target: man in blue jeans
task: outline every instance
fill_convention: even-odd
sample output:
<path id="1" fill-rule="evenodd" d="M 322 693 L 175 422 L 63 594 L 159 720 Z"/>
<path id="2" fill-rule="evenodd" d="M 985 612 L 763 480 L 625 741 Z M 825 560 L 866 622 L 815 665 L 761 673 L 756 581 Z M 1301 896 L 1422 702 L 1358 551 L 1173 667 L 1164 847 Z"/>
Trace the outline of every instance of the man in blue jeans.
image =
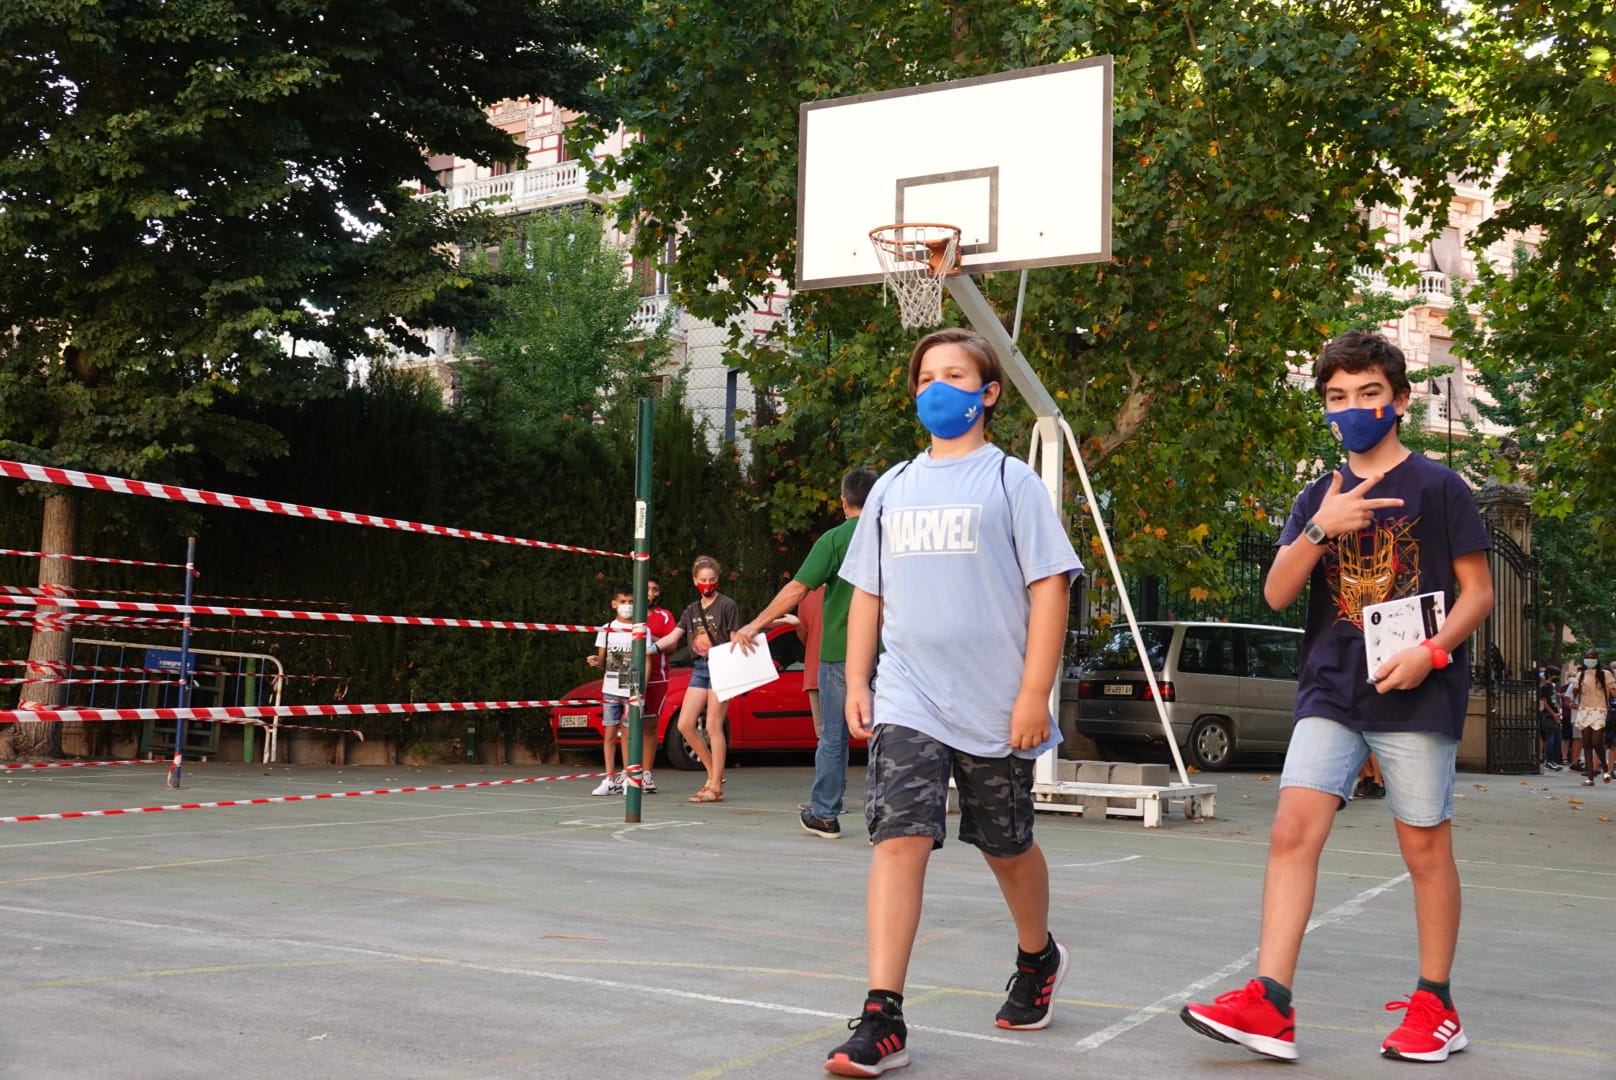
<path id="1" fill-rule="evenodd" d="M 841 500 L 846 521 L 822 534 L 797 572 L 754 620 L 737 630 L 730 640 L 749 654 L 760 629 L 791 610 L 812 590 L 824 585 L 820 660 L 818 674 L 822 723 L 815 761 L 815 775 L 808 807 L 801 812 L 801 824 L 809 832 L 832 840 L 840 836 L 839 816 L 842 812 L 849 737 L 844 714 L 847 613 L 853 589 L 838 575 L 865 500 L 878 477 L 871 471 L 855 468 L 842 479 Z"/>

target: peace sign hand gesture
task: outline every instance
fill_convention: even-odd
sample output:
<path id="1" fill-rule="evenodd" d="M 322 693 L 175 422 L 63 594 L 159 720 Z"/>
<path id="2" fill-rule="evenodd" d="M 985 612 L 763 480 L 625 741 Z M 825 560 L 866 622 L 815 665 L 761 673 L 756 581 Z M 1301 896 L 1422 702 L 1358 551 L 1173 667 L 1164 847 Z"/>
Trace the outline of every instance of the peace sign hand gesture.
<path id="1" fill-rule="evenodd" d="M 1342 492 L 1343 474 L 1338 469 L 1332 473 L 1329 489 L 1312 519 L 1332 539 L 1349 532 L 1358 532 L 1373 523 L 1375 510 L 1405 505 L 1401 498 L 1369 498 L 1368 494 L 1385 476 L 1384 471 L 1373 474 L 1350 492 Z"/>

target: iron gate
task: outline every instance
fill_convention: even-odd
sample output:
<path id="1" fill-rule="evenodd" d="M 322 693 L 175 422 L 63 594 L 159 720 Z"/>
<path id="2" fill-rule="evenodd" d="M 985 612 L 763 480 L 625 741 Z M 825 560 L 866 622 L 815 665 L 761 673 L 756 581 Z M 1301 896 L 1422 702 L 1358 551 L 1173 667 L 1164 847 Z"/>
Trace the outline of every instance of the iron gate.
<path id="1" fill-rule="evenodd" d="M 1533 666 L 1538 606 L 1538 568 L 1536 556 L 1524 552 L 1511 536 L 1496 525 L 1489 525 L 1493 547 L 1488 557 L 1495 596 L 1492 612 L 1470 640 L 1473 686 L 1485 688 L 1487 716 L 1487 771 L 1495 773 L 1538 774 L 1540 762 L 1536 688 Z"/>

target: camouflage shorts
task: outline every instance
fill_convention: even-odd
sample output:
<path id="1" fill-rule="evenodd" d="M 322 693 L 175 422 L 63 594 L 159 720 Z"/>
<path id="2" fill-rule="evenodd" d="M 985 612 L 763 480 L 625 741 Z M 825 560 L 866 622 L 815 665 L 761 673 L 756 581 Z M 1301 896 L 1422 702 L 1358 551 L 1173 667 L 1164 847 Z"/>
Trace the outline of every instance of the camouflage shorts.
<path id="1" fill-rule="evenodd" d="M 1032 792 L 1034 760 L 1016 757 L 984 758 L 960 752 L 929 736 L 902 726 L 884 723 L 877 728 L 869 755 L 866 779 L 866 820 L 872 842 L 907 836 L 932 836 L 934 849 L 942 846 L 946 833 L 949 776 L 953 776 L 958 792 L 961 815 L 959 839 L 996 858 L 1010 858 L 1026 852 L 1033 843 L 1034 806 Z"/>

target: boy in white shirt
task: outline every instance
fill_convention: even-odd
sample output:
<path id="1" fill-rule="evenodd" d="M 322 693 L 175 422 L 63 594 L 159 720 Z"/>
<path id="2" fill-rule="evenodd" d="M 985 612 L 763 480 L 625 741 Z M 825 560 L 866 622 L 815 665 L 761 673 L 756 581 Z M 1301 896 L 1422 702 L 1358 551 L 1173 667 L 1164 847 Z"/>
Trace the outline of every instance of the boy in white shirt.
<path id="1" fill-rule="evenodd" d="M 622 795 L 624 788 L 624 774 L 614 767 L 619 740 L 623 739 L 623 761 L 627 764 L 627 707 L 634 676 L 632 662 L 634 600 L 632 587 L 619 584 L 613 594 L 614 619 L 600 628 L 596 640 L 597 652 L 587 658 L 587 663 L 604 671 L 602 694 L 604 701 L 602 716 L 603 749 L 605 777 L 591 793 L 595 796 Z"/>

